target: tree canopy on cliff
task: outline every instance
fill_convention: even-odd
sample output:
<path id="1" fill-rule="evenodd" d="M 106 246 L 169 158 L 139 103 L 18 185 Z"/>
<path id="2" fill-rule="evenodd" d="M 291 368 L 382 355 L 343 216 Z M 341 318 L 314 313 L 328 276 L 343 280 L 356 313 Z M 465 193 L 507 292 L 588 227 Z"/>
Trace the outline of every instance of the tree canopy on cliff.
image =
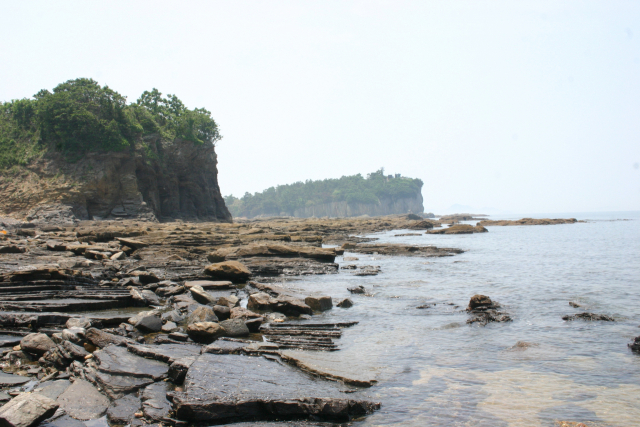
<path id="1" fill-rule="evenodd" d="M 397 199 L 417 196 L 421 191 L 423 183 L 420 179 L 415 179 L 394 175 L 384 175 L 384 168 L 369 174 L 365 178 L 360 174 L 333 179 L 300 182 L 268 188 L 262 192 L 252 194 L 246 193 L 242 198 L 237 198 L 231 195 L 225 197 L 225 202 L 234 217 L 253 217 L 261 215 L 293 215 L 297 209 L 328 203 L 345 201 L 348 203 L 377 204 L 382 198 Z"/>
<path id="2" fill-rule="evenodd" d="M 218 128 L 209 111 L 202 109 L 189 109 L 174 95 L 169 94 L 166 98 L 156 89 L 145 91 L 136 103 L 127 104 L 126 98 L 107 86 L 100 86 L 94 79 L 80 78 L 65 82 L 55 87 L 52 92 L 44 88 L 30 99 L 14 100 L 0 104 L 0 168 L 24 165 L 51 147 L 67 155 L 75 157 L 91 151 L 120 151 L 131 148 L 146 135 L 157 134 L 166 140 L 180 138 L 197 144 L 214 143 L 221 138 Z"/>

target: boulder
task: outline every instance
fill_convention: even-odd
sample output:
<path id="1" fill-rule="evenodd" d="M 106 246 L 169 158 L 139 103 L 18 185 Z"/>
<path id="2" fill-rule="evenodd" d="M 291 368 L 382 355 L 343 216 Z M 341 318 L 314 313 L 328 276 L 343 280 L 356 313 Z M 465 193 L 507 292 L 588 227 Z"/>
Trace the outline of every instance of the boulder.
<path id="1" fill-rule="evenodd" d="M 347 298 L 345 298 L 337 304 L 338 307 L 343 308 L 349 308 L 353 306 L 353 302 L 351 299 Z"/>
<path id="2" fill-rule="evenodd" d="M 261 292 L 250 295 L 248 300 L 247 307 L 251 310 L 255 310 L 268 311 L 272 309 L 272 305 L 276 303 L 273 298 L 269 294 L 262 292 Z"/>
<path id="3" fill-rule="evenodd" d="M 193 341 L 201 343 L 211 343 L 224 333 L 223 329 L 220 324 L 212 322 L 195 322 L 197 323 L 190 324 L 187 328 L 187 332 L 189 336 Z"/>
<path id="4" fill-rule="evenodd" d="M 231 319 L 220 322 L 220 326 L 222 327 L 223 331 L 223 335 L 229 337 L 234 337 L 247 336 L 250 332 L 248 328 L 245 324 L 244 320 L 240 319 Z"/>
<path id="5" fill-rule="evenodd" d="M 215 305 L 217 302 L 217 298 L 210 294 L 201 287 L 199 286 L 192 286 L 190 289 L 191 295 L 193 299 L 202 304 L 208 304 Z"/>
<path id="6" fill-rule="evenodd" d="M 55 343 L 46 334 L 42 333 L 33 333 L 26 336 L 22 339 L 20 344 L 22 350 L 28 353 L 35 354 L 40 356 L 49 350 L 55 347 Z"/>
<path id="7" fill-rule="evenodd" d="M 230 318 L 241 318 L 246 320 L 249 319 L 262 318 L 262 316 L 261 315 L 250 310 L 242 307 L 235 307 L 231 309 L 230 314 Z"/>
<path id="8" fill-rule="evenodd" d="M 148 305 L 152 305 L 159 306 L 161 305 L 161 302 L 157 295 L 153 291 L 149 290 L 142 290 L 141 293 L 142 297 L 144 298 Z"/>
<path id="9" fill-rule="evenodd" d="M 187 324 L 199 323 L 204 322 L 218 322 L 218 318 L 212 308 L 208 306 L 199 306 L 188 316 L 187 320 Z"/>
<path id="10" fill-rule="evenodd" d="M 331 297 L 327 296 L 322 296 L 318 297 L 310 296 L 305 298 L 304 302 L 315 311 L 327 311 L 333 307 L 333 303 Z"/>
<path id="11" fill-rule="evenodd" d="M 359 286 L 351 288 L 347 288 L 349 289 L 347 290 L 353 294 L 365 294 L 366 290 L 364 286 L 363 285 L 359 285 Z"/>
<path id="12" fill-rule="evenodd" d="M 215 305 L 213 308 L 215 315 L 219 320 L 224 320 L 222 321 L 229 319 L 231 316 L 231 309 L 227 306 L 219 305 Z"/>
<path id="13" fill-rule="evenodd" d="M 218 251 L 213 251 L 207 255 L 207 260 L 212 263 L 217 263 L 222 262 L 226 260 L 226 254 L 222 253 Z"/>
<path id="14" fill-rule="evenodd" d="M 29 427 L 36 426 L 42 421 L 52 416 L 60 405 L 53 399 L 37 393 L 22 393 L 11 400 L 0 409 L 0 425 L 4 427 Z"/>
<path id="15" fill-rule="evenodd" d="M 227 295 L 229 296 L 224 296 L 219 298 L 217 302 L 217 304 L 222 306 L 226 306 L 230 308 L 236 307 L 239 304 L 240 300 L 237 296 L 233 295 Z"/>
<path id="16" fill-rule="evenodd" d="M 141 318 L 135 325 L 137 329 L 144 333 L 150 333 L 159 332 L 162 328 L 163 325 L 160 316 L 155 314 L 153 314 Z"/>
<path id="17" fill-rule="evenodd" d="M 204 273 L 218 280 L 229 280 L 233 282 L 244 282 L 250 278 L 251 274 L 250 270 L 243 264 L 237 261 L 226 261 L 212 264 L 205 268 Z"/>

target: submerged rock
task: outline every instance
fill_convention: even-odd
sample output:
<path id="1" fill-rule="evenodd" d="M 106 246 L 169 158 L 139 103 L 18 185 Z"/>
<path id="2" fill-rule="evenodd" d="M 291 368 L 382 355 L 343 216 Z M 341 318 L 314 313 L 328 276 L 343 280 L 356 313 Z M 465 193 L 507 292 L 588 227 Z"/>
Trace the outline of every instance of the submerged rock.
<path id="1" fill-rule="evenodd" d="M 190 367 L 184 383 L 184 392 L 170 392 L 176 416 L 180 420 L 202 422 L 206 421 L 217 422 L 238 420 L 242 418 L 256 420 L 278 417 L 319 417 L 332 420 L 343 421 L 370 413 L 379 408 L 380 404 L 362 400 L 344 398 L 337 387 L 331 383 L 314 380 L 294 368 L 261 358 L 232 355 L 203 354 Z"/>
<path id="2" fill-rule="evenodd" d="M 615 319 L 611 317 L 606 315 L 584 312 L 585 313 L 580 313 L 573 315 L 566 315 L 562 317 L 563 320 L 568 321 L 578 320 L 597 321 L 615 321 Z"/>
<path id="3" fill-rule="evenodd" d="M 353 302 L 351 299 L 347 298 L 346 298 L 342 300 L 337 304 L 337 307 L 344 308 L 349 308 L 353 306 Z"/>
<path id="4" fill-rule="evenodd" d="M 636 337 L 632 343 L 628 344 L 628 346 L 633 352 L 640 353 L 640 336 Z"/>
<path id="5" fill-rule="evenodd" d="M 492 322 L 508 322 L 512 320 L 509 314 L 499 311 L 500 305 L 494 302 L 487 296 L 478 294 L 471 297 L 467 310 L 471 316 L 467 321 L 468 324 L 478 323 L 484 326 L 485 325 Z"/>

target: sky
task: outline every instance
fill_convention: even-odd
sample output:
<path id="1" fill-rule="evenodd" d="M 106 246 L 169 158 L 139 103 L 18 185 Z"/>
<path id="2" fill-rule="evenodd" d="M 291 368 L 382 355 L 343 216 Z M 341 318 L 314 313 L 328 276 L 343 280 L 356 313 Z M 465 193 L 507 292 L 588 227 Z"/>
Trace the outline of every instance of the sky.
<path id="1" fill-rule="evenodd" d="M 143 91 L 155 88 L 178 96 L 189 108 L 203 107 L 211 111 L 224 137 L 217 145 L 219 179 L 222 195 L 252 193 L 280 184 L 373 172 L 384 166 L 386 172 L 422 179 L 425 211 L 443 212 L 454 204 L 512 212 L 581 212 L 640 210 L 640 1 L 374 1 L 276 1 L 33 1 L 23 2 L 0 0 L 0 101 L 23 98 L 73 78 L 90 77 L 135 101 Z"/>

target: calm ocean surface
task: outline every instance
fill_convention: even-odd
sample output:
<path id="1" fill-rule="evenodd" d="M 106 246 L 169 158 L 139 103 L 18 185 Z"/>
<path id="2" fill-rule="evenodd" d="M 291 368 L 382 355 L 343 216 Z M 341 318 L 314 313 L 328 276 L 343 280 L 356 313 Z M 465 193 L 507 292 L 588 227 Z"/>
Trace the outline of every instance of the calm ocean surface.
<path id="1" fill-rule="evenodd" d="M 640 212 L 578 213 L 527 216 L 564 218 L 573 217 L 588 222 L 567 225 L 488 227 L 489 233 L 466 235 L 424 235 L 413 237 L 392 237 L 400 231 L 370 235 L 389 242 L 461 248 L 468 252 L 448 258 L 391 257 L 345 253 L 360 259 L 345 264 L 379 265 L 383 271 L 378 276 L 356 277 L 346 270 L 334 275 L 287 279 L 283 285 L 296 289 L 321 292 L 336 298 L 351 297 L 355 304 L 351 309 L 334 308 L 320 316 L 322 321 L 360 320 L 358 325 L 344 330 L 339 351 L 329 355 L 336 363 L 376 377 L 380 382 L 364 394 L 383 403 L 380 411 L 353 425 L 364 426 L 393 425 L 422 426 L 554 426 L 557 420 L 586 422 L 590 426 L 640 426 L 640 355 L 633 354 L 626 345 L 640 333 Z M 513 322 L 483 326 L 467 325 L 465 307 L 473 294 L 487 294 L 513 316 Z M 616 322 L 562 321 L 561 316 L 585 311 L 610 315 Z M 372 296 L 351 295 L 346 288 L 363 284 Z M 528 348 L 513 347 L 519 340 L 531 344 Z M 571 308 L 570 301 L 585 305 L 584 309 Z M 428 303 L 436 304 L 427 310 L 415 307 Z M 528 215 L 492 218 L 518 219 Z"/>

